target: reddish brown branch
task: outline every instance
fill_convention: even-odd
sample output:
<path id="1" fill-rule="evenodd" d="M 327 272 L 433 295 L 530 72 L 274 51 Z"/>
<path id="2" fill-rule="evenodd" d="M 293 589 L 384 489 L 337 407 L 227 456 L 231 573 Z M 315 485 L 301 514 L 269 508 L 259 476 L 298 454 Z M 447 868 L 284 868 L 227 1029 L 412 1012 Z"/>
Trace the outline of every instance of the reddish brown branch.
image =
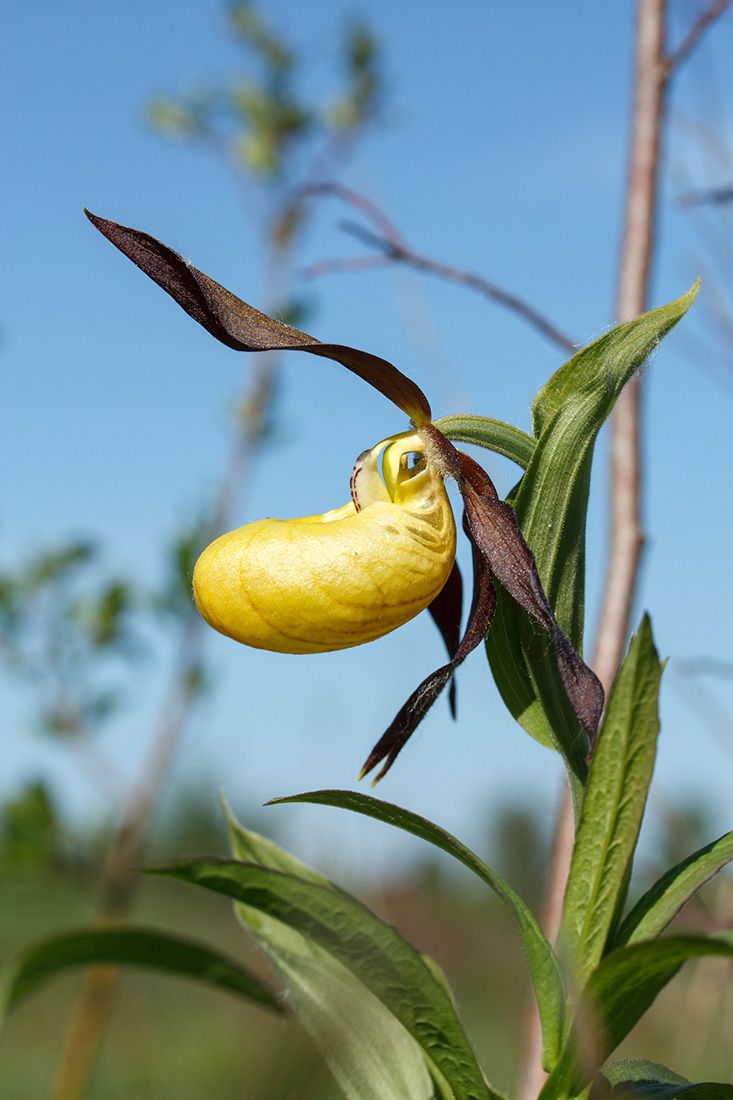
<path id="1" fill-rule="evenodd" d="M 302 196 L 334 196 L 363 213 L 378 229 L 378 234 L 352 222 L 341 223 L 343 229 L 377 251 L 380 263 L 401 263 L 418 270 L 476 290 L 519 316 L 549 340 L 571 355 L 578 349 L 579 345 L 524 300 L 477 274 L 427 257 L 411 249 L 403 239 L 394 225 L 381 209 L 362 195 L 338 183 L 324 182 L 301 189 Z M 359 259 L 327 260 L 304 269 L 303 275 L 310 278 L 330 272 L 362 270 Z"/>
<path id="2" fill-rule="evenodd" d="M 664 62 L 665 32 L 665 0 L 639 0 L 635 74 L 635 88 L 626 211 L 618 294 L 617 315 L 620 323 L 636 317 L 646 309 L 655 234 L 661 132 L 667 72 Z M 604 595 L 593 664 L 606 689 L 610 689 L 625 650 L 644 537 L 641 518 L 640 387 L 638 377 L 631 380 L 618 401 L 611 426 L 611 538 Z"/>
<path id="3" fill-rule="evenodd" d="M 712 22 L 729 6 L 730 0 L 716 0 L 703 10 L 675 52 L 665 58 L 665 28 L 666 0 L 638 0 L 634 96 L 625 221 L 618 292 L 617 315 L 619 322 L 631 320 L 647 308 L 651 266 L 654 255 L 660 154 L 666 92 L 671 74 L 688 57 Z M 638 376 L 627 385 L 617 404 L 611 423 L 611 534 L 604 598 L 592 665 L 608 693 L 625 652 L 644 539 L 642 526 L 641 415 L 640 388 Z M 573 847 L 570 802 L 567 798 L 559 816 L 543 924 L 551 941 L 560 925 L 564 889 Z M 546 1077 L 540 1063 L 539 1023 L 533 1010 L 527 1022 L 526 1060 L 521 1092 L 522 1100 L 535 1100 Z"/>

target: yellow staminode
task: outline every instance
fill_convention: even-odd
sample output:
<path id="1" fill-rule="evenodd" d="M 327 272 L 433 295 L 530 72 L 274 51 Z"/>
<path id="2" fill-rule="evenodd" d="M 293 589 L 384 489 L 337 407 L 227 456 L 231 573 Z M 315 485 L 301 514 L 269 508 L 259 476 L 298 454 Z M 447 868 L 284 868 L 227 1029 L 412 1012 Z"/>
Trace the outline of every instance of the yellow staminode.
<path id="1" fill-rule="evenodd" d="M 352 475 L 352 502 L 322 515 L 284 521 L 267 519 L 243 527 L 217 539 L 200 555 L 193 576 L 194 595 L 201 614 L 212 627 L 238 641 L 257 648 L 290 653 L 316 653 L 352 647 L 381 637 L 408 621 L 429 605 L 446 583 L 454 563 L 456 539 L 454 518 L 441 474 L 425 455 L 425 446 L 419 434 L 411 431 L 384 441 L 358 459 Z M 384 449 L 383 482 L 377 470 L 377 458 Z M 410 469 L 409 455 L 422 456 Z"/>

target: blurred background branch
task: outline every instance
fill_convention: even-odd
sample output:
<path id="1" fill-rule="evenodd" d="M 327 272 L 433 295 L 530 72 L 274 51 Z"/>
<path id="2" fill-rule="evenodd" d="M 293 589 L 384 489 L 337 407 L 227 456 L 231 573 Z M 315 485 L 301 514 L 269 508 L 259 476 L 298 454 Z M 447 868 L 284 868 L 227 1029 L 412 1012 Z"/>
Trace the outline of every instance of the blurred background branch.
<path id="1" fill-rule="evenodd" d="M 323 181 L 303 186 L 300 193 L 305 197 L 335 197 L 356 209 L 375 225 L 379 233 L 374 233 L 360 225 L 349 221 L 341 221 L 340 229 L 377 251 L 375 256 L 338 259 L 326 259 L 310 265 L 303 270 L 304 277 L 310 279 L 329 274 L 365 271 L 377 266 L 398 263 L 477 291 L 518 316 L 550 341 L 572 356 L 579 346 L 523 299 L 476 273 L 450 265 L 420 254 L 408 246 L 394 224 L 378 206 L 362 195 L 336 181 Z"/>
<path id="2" fill-rule="evenodd" d="M 296 188 L 305 158 L 311 158 L 318 171 L 342 169 L 358 141 L 377 117 L 382 93 L 378 44 L 363 22 L 351 23 L 341 44 L 342 89 L 337 100 L 326 108 L 308 101 L 297 88 L 300 60 L 296 48 L 270 26 L 255 3 L 236 3 L 229 10 L 230 32 L 245 54 L 245 74 L 226 85 L 198 89 L 181 99 L 153 99 L 148 108 L 149 122 L 161 136 L 195 146 L 224 160 L 234 173 L 242 195 L 259 220 L 264 244 L 264 309 L 292 323 L 301 323 L 301 311 L 291 297 L 292 265 L 309 217 Z M 179 744 L 208 678 L 204 651 L 209 631 L 193 605 L 190 586 L 193 566 L 201 550 L 231 525 L 248 485 L 259 451 L 271 434 L 276 412 L 277 358 L 262 354 L 249 363 L 238 400 L 227 461 L 208 511 L 173 547 L 171 583 L 158 603 L 177 621 L 178 639 L 158 715 L 148 739 L 148 750 L 138 778 L 129 785 L 101 875 L 98 919 L 103 925 L 127 916 L 140 879 L 139 872 L 151 820 Z M 106 966 L 88 972 L 70 1020 L 60 1064 L 51 1092 L 52 1100 L 80 1100 L 86 1093 L 92 1068 L 109 1019 L 117 985 L 116 973 Z M 119 586 L 104 593 L 97 617 L 108 615 L 96 632 L 111 635 L 105 644 L 112 644 L 128 602 L 127 589 Z M 73 715 L 74 737 L 94 745 L 79 717 Z M 54 653 L 49 663 L 61 677 L 60 654 Z M 77 682 L 76 676 L 63 676 L 64 682 Z"/>

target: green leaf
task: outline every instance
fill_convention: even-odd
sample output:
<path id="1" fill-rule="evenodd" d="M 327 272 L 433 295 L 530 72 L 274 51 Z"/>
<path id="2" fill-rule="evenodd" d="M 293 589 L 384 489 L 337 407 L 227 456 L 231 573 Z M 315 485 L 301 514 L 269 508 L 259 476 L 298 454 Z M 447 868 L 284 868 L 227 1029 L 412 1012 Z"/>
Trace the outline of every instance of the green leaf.
<path id="1" fill-rule="evenodd" d="M 696 286 L 681 299 L 616 328 L 578 353 L 554 374 L 533 402 L 533 428 L 538 443 L 512 501 L 523 533 L 535 556 L 541 581 L 560 626 L 581 656 L 583 652 L 585 528 L 593 448 L 600 428 L 609 415 L 623 387 L 692 304 L 697 291 Z M 577 791 L 585 776 L 586 739 L 569 706 L 557 669 L 552 649 L 527 616 L 501 594 L 496 616 L 486 644 L 496 684 L 513 715 L 533 737 L 562 751 Z"/>
<path id="2" fill-rule="evenodd" d="M 119 927 L 91 928 L 62 933 L 24 950 L 6 966 L 0 989 L 0 1006 L 9 1010 L 59 972 L 71 967 L 101 964 L 130 965 L 155 969 L 195 979 L 236 994 L 279 1012 L 284 1010 L 273 994 L 256 978 L 237 962 L 190 940 L 144 928 Z"/>
<path id="3" fill-rule="evenodd" d="M 294 981 L 300 996 L 313 1004 L 319 996 L 327 1029 L 346 1011 L 333 969 L 319 980 L 321 958 L 308 951 L 312 945 L 323 950 L 365 987 L 405 1029 L 449 1084 L 457 1100 L 482 1100 L 496 1096 L 487 1087 L 449 996 L 419 955 L 395 930 L 381 921 L 361 903 L 331 885 L 323 885 L 283 871 L 236 861 L 204 859 L 182 861 L 154 870 L 158 874 L 203 886 L 242 903 L 241 915 L 266 947 L 273 938 L 272 958 L 276 966 L 286 965 L 285 978 Z M 371 1036 L 364 1055 L 358 1050 L 371 1019 L 369 1008 L 359 1005 L 354 1023 L 361 1029 L 355 1035 L 349 1027 L 344 1029 L 349 1038 L 339 1052 L 339 1058 L 350 1052 L 357 1061 L 363 1090 L 347 1094 L 360 1100 L 381 1095 L 370 1073 L 370 1059 L 379 1048 L 379 1036 Z M 280 937 L 276 924 L 300 934 L 300 941 Z M 307 1020 L 312 1028 L 317 1022 L 317 1007 Z M 251 921 L 248 910 L 253 910 L 255 919 Z M 338 970 L 339 982 L 344 970 Z M 344 1087 L 345 1077 L 338 1081 Z"/>
<path id="4" fill-rule="evenodd" d="M 427 1063 L 419 1045 L 383 1003 L 352 972 L 331 953 L 291 927 L 250 906 L 234 904 L 241 922 L 254 934 L 288 990 L 289 1000 L 349 1100 L 431 1100 L 430 1076 L 443 1080 L 435 1067 Z M 241 859 L 274 870 L 295 874 L 303 880 L 339 892 L 329 881 L 266 838 L 241 827 L 225 806 L 234 854 Z M 444 1084 L 440 1100 L 454 1100 L 454 1093 Z M 359 1043 L 352 1041 L 355 1034 L 359 1034 Z"/>
<path id="5" fill-rule="evenodd" d="M 634 1082 L 644 1082 L 653 1081 L 658 1084 L 687 1086 L 692 1083 L 686 1078 L 676 1073 L 664 1065 L 644 1059 L 626 1059 L 606 1065 L 603 1071 L 603 1076 L 606 1080 L 612 1086 Z"/>
<path id="6" fill-rule="evenodd" d="M 711 1082 L 684 1085 L 660 1083 L 654 1080 L 632 1080 L 630 1081 L 621 1081 L 606 1094 L 610 1100 L 673 1100 L 683 1097 L 687 1100 L 733 1100 L 733 1085 Z"/>
<path id="7" fill-rule="evenodd" d="M 562 1037 L 566 994 L 556 955 L 528 907 L 506 882 L 469 849 L 449 833 L 425 818 L 387 802 L 357 792 L 334 790 L 324 790 L 271 800 L 267 805 L 289 803 L 312 803 L 344 808 L 387 823 L 423 839 L 449 854 L 471 870 L 509 906 L 515 919 L 530 971 L 541 1020 L 543 1037 L 543 1064 L 548 1073 L 558 1058 Z"/>
<path id="8" fill-rule="evenodd" d="M 592 763 L 575 842 L 563 908 L 561 952 L 580 989 L 601 959 L 614 916 L 623 900 L 643 815 L 654 763 L 658 730 L 658 692 L 662 668 L 653 641 L 650 623 L 645 615 L 638 633 L 632 640 L 612 692 Z"/>
<path id="9" fill-rule="evenodd" d="M 267 955 L 288 989 L 289 1002 L 329 1065 L 338 1083 L 349 1100 L 432 1100 L 433 1089 L 427 1065 L 419 1046 L 385 1006 L 342 962 L 284 924 L 276 932 L 270 924 L 267 936 Z M 263 937 L 264 927 L 260 925 L 259 935 Z"/>
<path id="10" fill-rule="evenodd" d="M 592 1100 L 674 1100 L 678 1097 L 685 1097 L 694 1100 L 733 1100 L 733 1085 L 708 1082 L 695 1084 L 660 1064 L 640 1059 L 629 1059 L 608 1065 L 597 1079 L 591 1093 Z"/>
<path id="11" fill-rule="evenodd" d="M 537 439 L 545 432 L 551 420 L 568 406 L 580 402 L 579 409 L 592 420 L 597 416 L 594 406 L 616 400 L 624 385 L 687 311 L 695 300 L 699 289 L 699 278 L 685 295 L 660 308 L 650 311 L 631 321 L 618 326 L 583 349 L 556 371 L 532 402 L 533 433 Z M 605 364 L 605 370 L 599 369 L 601 363 Z"/>
<path id="12" fill-rule="evenodd" d="M 452 441 L 473 444 L 487 448 L 512 460 L 525 470 L 533 456 L 536 446 L 535 440 L 523 431 L 507 423 L 490 418 L 472 415 L 455 415 L 439 418 L 433 422 L 438 429 Z"/>
<path id="13" fill-rule="evenodd" d="M 572 1030 L 559 1061 L 540 1094 L 541 1100 L 554 1100 L 559 1097 L 574 1096 L 587 1086 L 605 1061 L 652 1004 L 658 994 L 675 975 L 686 960 L 697 957 L 716 956 L 733 960 L 733 932 L 714 937 L 669 937 L 621 948 L 606 957 L 590 977 Z"/>
<path id="14" fill-rule="evenodd" d="M 639 900 L 623 921 L 608 949 L 654 938 L 662 932 L 702 885 L 708 881 L 733 859 L 733 830 L 695 852 L 665 873 Z"/>
<path id="15" fill-rule="evenodd" d="M 684 1096 L 686 1100 L 733 1100 L 733 1085 L 724 1083 L 712 1082 L 705 1082 L 692 1085 L 689 1088 L 681 1089 L 673 1095 L 676 1097 Z"/>
<path id="16" fill-rule="evenodd" d="M 292 1005 L 349 1100 L 396 1100 L 431 1097 L 430 1071 L 441 1077 L 426 1060 L 420 1047 L 391 1012 L 348 968 L 328 951 L 285 924 L 250 906 L 234 904 L 243 925 L 255 934 L 262 948 L 285 984 Z M 330 881 L 263 836 L 242 828 L 225 807 L 233 852 L 239 859 L 298 876 L 307 881 L 339 892 Z M 453 1100 L 453 1092 L 445 1085 L 445 1100 Z M 359 1034 L 359 1043 L 352 1041 L 355 1034 Z M 434 967 L 430 960 L 425 960 L 427 967 Z"/>

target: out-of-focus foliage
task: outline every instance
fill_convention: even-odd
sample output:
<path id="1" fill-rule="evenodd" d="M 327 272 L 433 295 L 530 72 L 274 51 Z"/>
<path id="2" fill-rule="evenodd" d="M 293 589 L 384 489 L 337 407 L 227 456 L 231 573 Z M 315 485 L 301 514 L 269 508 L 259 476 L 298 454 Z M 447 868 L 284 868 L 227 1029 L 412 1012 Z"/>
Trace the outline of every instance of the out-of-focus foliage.
<path id="1" fill-rule="evenodd" d="M 496 852 L 495 862 L 530 908 L 537 910 L 541 903 L 546 883 L 546 870 L 548 865 L 550 839 L 537 815 L 527 807 L 518 804 L 505 807 L 497 816 L 493 824 L 493 835 L 491 839 L 491 850 Z"/>
<path id="2" fill-rule="evenodd" d="M 14 572 L 0 573 L 0 655 L 16 680 L 32 692 L 37 727 L 44 733 L 65 739 L 95 733 L 120 707 L 124 693 L 123 686 L 132 665 L 144 651 L 133 621 L 139 598 L 136 586 L 124 579 L 102 573 L 94 545 L 87 541 L 72 541 L 62 546 L 42 550 Z"/>
<path id="3" fill-rule="evenodd" d="M 155 598 L 155 606 L 160 612 L 185 619 L 198 616 L 192 596 L 191 579 L 195 562 L 206 543 L 207 525 L 203 519 L 197 519 L 179 533 L 173 542 L 166 564 L 166 570 L 161 591 Z"/>
<path id="4" fill-rule="evenodd" d="M 162 135 L 178 141 L 196 142 L 221 154 L 236 168 L 266 183 L 293 185 L 302 170 L 300 154 L 315 141 L 329 144 L 328 156 L 319 148 L 316 161 L 323 170 L 332 169 L 331 158 L 341 159 L 347 143 L 380 113 L 382 94 L 381 60 L 376 40 L 364 22 L 355 21 L 346 30 L 340 51 L 344 70 L 343 88 L 334 101 L 326 105 L 310 103 L 298 89 L 303 60 L 301 54 L 267 22 L 255 3 L 235 3 L 229 10 L 230 25 L 235 38 L 247 52 L 248 67 L 253 63 L 257 75 L 243 74 L 217 87 L 199 87 L 180 97 L 155 97 L 148 106 L 149 121 Z"/>
<path id="5" fill-rule="evenodd" d="M 61 827 L 52 797 L 46 785 L 40 782 L 33 782 L 8 799 L 0 808 L 0 873 L 20 871 L 38 871 L 50 868 L 59 862 L 60 852 Z"/>

